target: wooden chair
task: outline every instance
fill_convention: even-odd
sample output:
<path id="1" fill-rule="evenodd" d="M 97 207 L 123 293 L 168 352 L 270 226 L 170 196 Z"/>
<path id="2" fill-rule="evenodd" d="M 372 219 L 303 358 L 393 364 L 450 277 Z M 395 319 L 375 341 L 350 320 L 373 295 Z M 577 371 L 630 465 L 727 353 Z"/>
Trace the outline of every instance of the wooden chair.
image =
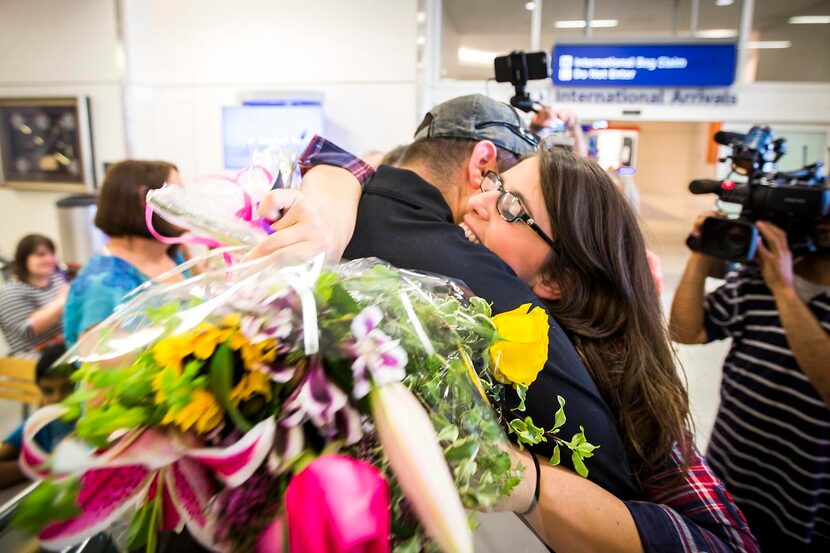
<path id="1" fill-rule="evenodd" d="M 29 413 L 29 405 L 38 407 L 41 397 L 40 391 L 36 383 L 36 360 L 12 357 L 0 357 L 0 398 L 21 402 L 23 407 L 23 417 L 27 417 Z"/>

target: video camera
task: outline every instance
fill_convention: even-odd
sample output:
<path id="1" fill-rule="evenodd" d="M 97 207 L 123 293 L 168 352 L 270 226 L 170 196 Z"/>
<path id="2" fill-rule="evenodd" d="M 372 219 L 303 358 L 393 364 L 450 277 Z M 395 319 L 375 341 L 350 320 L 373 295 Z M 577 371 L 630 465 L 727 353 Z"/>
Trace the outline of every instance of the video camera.
<path id="1" fill-rule="evenodd" d="M 731 147 L 732 153 L 719 161 L 732 160 L 732 172 L 748 176 L 747 182 L 740 183 L 729 179 L 721 180 L 701 179 L 690 182 L 689 189 L 693 194 L 715 193 L 721 201 L 742 205 L 739 218 L 709 217 L 704 221 L 699 237 L 690 236 L 686 241 L 690 249 L 727 260 L 744 263 L 751 262 L 755 255 L 759 234 L 754 222 L 760 220 L 770 221 L 786 231 L 791 250 L 797 255 L 813 252 L 815 248 L 810 235 L 818 220 L 830 214 L 830 189 L 826 188 L 827 177 L 822 175 L 823 163 L 818 162 L 795 171 L 781 172 L 775 170 L 775 164 L 786 151 L 784 138 L 775 139 L 770 128 L 765 126 L 755 126 L 746 134 L 717 132 L 714 139 L 719 143 Z"/>
<path id="2" fill-rule="evenodd" d="M 536 111 L 535 103 L 526 90 L 526 86 L 529 80 L 540 80 L 549 78 L 549 69 L 547 53 L 543 51 L 526 53 L 520 50 L 515 50 L 508 55 L 494 58 L 495 77 L 497 82 L 509 82 L 514 86 L 515 94 L 510 100 L 511 105 L 526 112 Z"/>

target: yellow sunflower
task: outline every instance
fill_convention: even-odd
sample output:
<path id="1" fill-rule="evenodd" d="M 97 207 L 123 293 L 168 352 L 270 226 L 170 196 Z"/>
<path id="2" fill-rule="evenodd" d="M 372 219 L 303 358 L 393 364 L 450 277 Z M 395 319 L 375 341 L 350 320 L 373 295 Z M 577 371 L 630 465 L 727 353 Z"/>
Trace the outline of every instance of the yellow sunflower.
<path id="1" fill-rule="evenodd" d="M 195 389 L 192 394 L 191 401 L 183 408 L 177 411 L 169 411 L 162 421 L 162 424 L 175 424 L 184 431 L 194 428 L 198 433 L 203 434 L 213 430 L 222 421 L 224 414 L 221 408 L 211 393 L 202 389 Z"/>

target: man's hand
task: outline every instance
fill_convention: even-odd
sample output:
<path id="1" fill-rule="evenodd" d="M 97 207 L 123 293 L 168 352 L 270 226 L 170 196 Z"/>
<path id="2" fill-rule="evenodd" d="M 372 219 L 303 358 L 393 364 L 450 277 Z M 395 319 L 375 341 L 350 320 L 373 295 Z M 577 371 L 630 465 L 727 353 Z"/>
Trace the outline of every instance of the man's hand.
<path id="1" fill-rule="evenodd" d="M 770 222 L 758 221 L 756 224 L 763 238 L 758 240 L 758 262 L 765 282 L 770 290 L 774 293 L 793 288 L 793 265 L 792 254 L 789 248 L 785 231 Z"/>
<path id="2" fill-rule="evenodd" d="M 693 252 L 689 260 L 688 269 L 698 272 L 704 276 L 714 275 L 717 267 L 721 262 L 715 258 L 700 252 Z M 700 213 L 695 219 L 690 234 L 695 237 L 700 238 L 702 231 L 702 227 L 706 219 L 710 217 L 718 217 L 718 212 L 714 210 L 710 210 Z"/>
<path id="3" fill-rule="evenodd" d="M 572 131 L 578 123 L 578 119 L 573 111 L 566 109 L 555 110 L 548 106 L 543 106 L 534 113 L 530 125 L 535 128 L 544 128 L 552 126 L 556 119 L 562 120 L 568 130 Z"/>
<path id="4" fill-rule="evenodd" d="M 256 258 L 268 255 L 278 250 L 289 259 L 309 259 L 320 253 L 325 253 L 327 260 L 339 260 L 343 252 L 336 247 L 332 230 L 325 225 L 325 220 L 318 207 L 306 198 L 302 190 L 290 189 L 278 189 L 268 193 L 261 201 L 259 207 L 259 215 L 274 222 L 271 227 L 275 232 L 264 239 L 251 250 L 247 257 Z"/>

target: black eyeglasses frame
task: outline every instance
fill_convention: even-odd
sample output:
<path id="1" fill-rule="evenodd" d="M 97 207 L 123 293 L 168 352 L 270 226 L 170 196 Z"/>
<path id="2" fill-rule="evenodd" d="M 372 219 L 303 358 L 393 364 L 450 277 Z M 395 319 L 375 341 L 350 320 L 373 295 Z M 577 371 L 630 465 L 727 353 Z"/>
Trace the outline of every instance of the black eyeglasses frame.
<path id="1" fill-rule="evenodd" d="M 530 215 L 526 207 L 520 198 L 515 194 L 505 189 L 503 181 L 500 175 L 493 171 L 487 171 L 479 187 L 482 192 L 488 192 L 484 188 L 484 180 L 492 180 L 496 185 L 496 189 L 501 193 L 496 203 L 499 214 L 505 221 L 512 223 L 520 220 L 544 240 L 548 246 L 555 250 L 557 249 L 556 243 L 535 221 Z M 522 211 L 516 215 L 506 213 L 502 210 L 503 200 L 508 195 L 516 200 Z"/>

